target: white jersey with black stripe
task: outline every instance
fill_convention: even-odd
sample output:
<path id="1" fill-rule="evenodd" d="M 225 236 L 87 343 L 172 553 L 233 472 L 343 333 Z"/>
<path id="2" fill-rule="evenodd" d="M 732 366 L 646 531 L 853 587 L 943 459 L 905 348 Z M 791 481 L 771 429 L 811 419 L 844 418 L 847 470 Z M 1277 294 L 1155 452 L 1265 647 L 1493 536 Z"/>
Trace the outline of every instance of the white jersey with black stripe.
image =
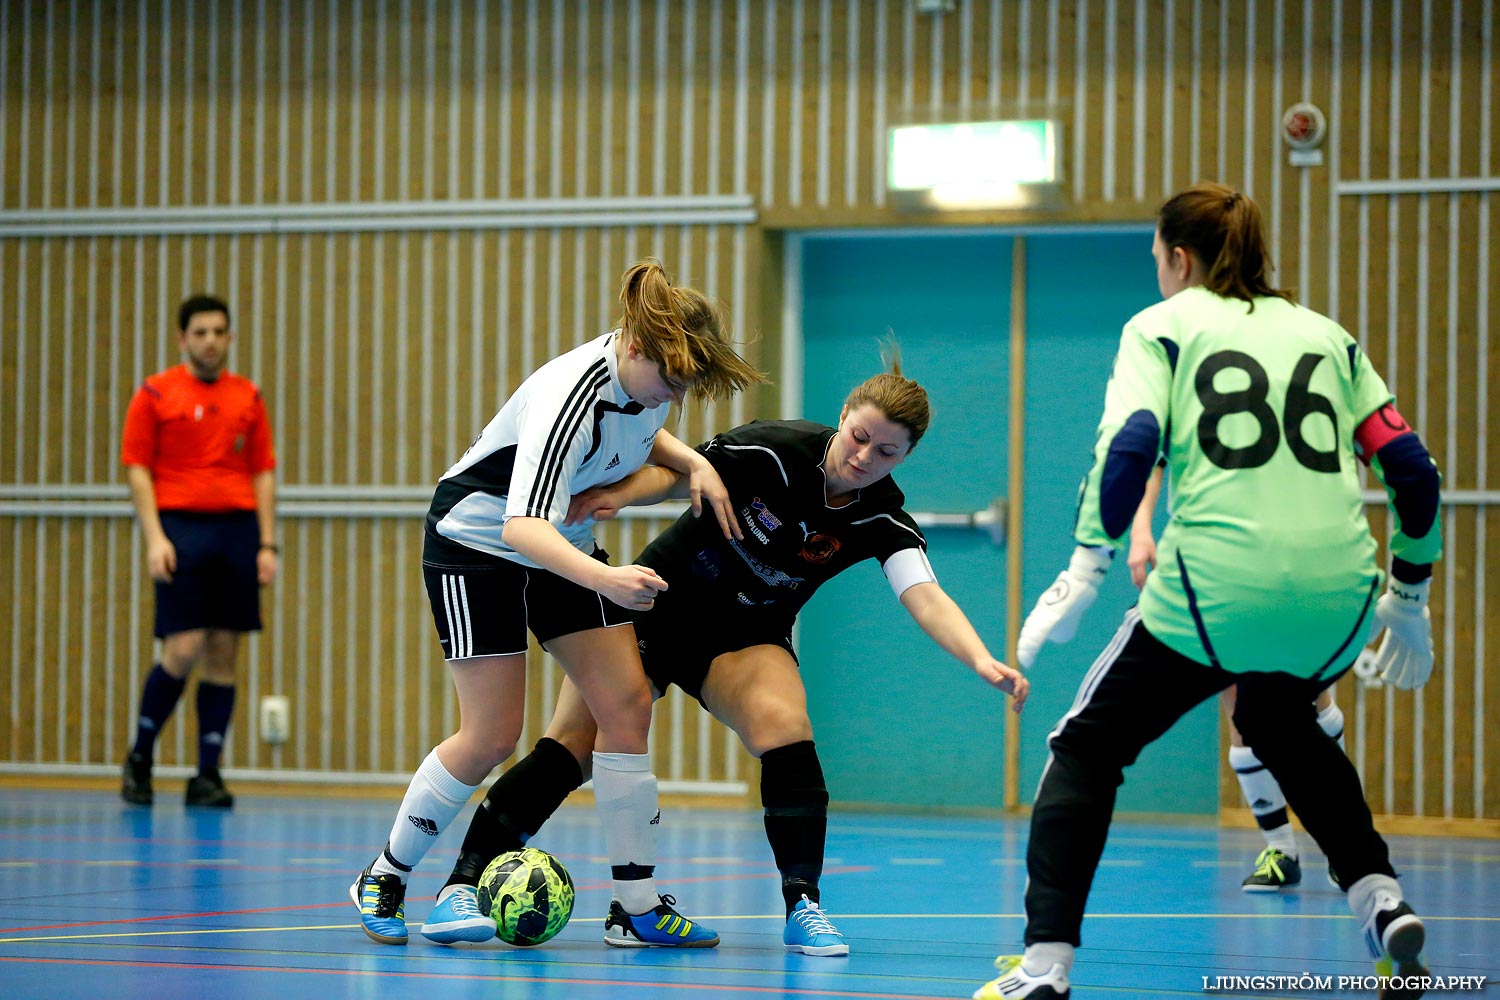
<path id="1" fill-rule="evenodd" d="M 572 495 L 593 486 L 615 482 L 644 465 L 670 410 L 667 405 L 648 410 L 630 398 L 619 381 L 615 346 L 618 329 L 548 362 L 524 381 L 461 458 L 441 476 L 427 519 L 427 561 L 463 565 L 474 562 L 469 553 L 475 552 L 529 566 L 536 564 L 504 544 L 501 535 L 506 519 L 520 515 L 546 518 L 579 550 L 593 552 L 593 521 L 565 528 L 563 521 Z"/>

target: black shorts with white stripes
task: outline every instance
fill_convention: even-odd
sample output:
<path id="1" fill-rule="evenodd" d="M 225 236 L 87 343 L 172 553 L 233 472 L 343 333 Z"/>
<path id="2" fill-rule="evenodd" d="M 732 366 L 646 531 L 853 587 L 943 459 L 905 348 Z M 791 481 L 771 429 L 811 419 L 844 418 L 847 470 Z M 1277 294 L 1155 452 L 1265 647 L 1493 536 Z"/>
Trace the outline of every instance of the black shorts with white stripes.
<path id="1" fill-rule="evenodd" d="M 614 627 L 632 623 L 627 611 L 595 592 L 579 586 L 547 570 L 526 567 L 505 559 L 480 557 L 483 561 L 460 566 L 436 564 L 424 558 L 423 573 L 437 633 L 447 661 L 494 655 L 523 654 L 527 648 L 528 628 L 542 646 L 555 637 L 592 629 Z M 596 546 L 591 557 L 608 564 L 608 552 Z"/>

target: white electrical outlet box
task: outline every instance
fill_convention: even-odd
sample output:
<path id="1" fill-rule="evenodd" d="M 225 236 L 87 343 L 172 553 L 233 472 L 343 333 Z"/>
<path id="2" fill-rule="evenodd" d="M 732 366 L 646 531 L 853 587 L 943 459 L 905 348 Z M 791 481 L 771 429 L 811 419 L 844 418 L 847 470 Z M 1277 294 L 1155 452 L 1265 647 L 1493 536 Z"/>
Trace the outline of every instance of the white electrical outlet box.
<path id="1" fill-rule="evenodd" d="M 266 743 L 275 745 L 285 743 L 290 737 L 290 706 L 288 697 L 280 695 L 263 696 L 260 703 L 260 738 Z"/>

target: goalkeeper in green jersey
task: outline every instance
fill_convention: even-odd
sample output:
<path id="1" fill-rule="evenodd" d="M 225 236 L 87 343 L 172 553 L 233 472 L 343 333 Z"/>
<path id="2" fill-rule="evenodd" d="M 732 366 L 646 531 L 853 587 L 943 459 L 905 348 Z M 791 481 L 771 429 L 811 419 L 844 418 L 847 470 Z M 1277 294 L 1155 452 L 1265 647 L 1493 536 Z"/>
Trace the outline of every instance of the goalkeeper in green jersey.
<path id="1" fill-rule="evenodd" d="M 975 992 L 976 1000 L 1066 997 L 1085 906 L 1125 767 L 1191 708 L 1230 686 L 1238 686 L 1233 722 L 1337 871 L 1373 956 L 1403 976 L 1423 975 L 1424 925 L 1404 900 L 1353 766 L 1319 725 L 1313 699 L 1352 666 L 1373 627 L 1386 628 L 1376 659 L 1385 682 L 1407 689 L 1425 683 L 1434 663 L 1427 602 L 1432 564 L 1440 554 L 1438 473 L 1424 446 L 1395 409 L 1390 391 L 1346 330 L 1274 288 L 1259 210 L 1251 199 L 1220 184 L 1202 183 L 1173 196 L 1159 211 L 1152 251 L 1164 301 L 1137 314 L 1124 327 L 1100 422 L 1093 464 L 1081 487 L 1073 557 L 1024 622 L 1018 646 L 1020 666 L 1030 668 L 1044 642 L 1070 640 L 1135 515 L 1156 461 L 1167 459 L 1174 507 L 1139 602 L 1089 670 L 1069 711 L 1049 736 L 1050 755 L 1033 807 L 1027 864 L 1025 955 L 998 959 L 999 976 Z M 1396 524 L 1389 584 L 1376 563 L 1376 544 L 1363 514 L 1360 461 L 1374 468 L 1390 494 Z"/>
<path id="2" fill-rule="evenodd" d="M 1232 685 L 1220 692 L 1220 703 L 1229 722 L 1230 747 L 1227 756 L 1246 801 L 1266 842 L 1250 874 L 1241 883 L 1245 892 L 1275 892 L 1300 885 L 1302 874 L 1297 840 L 1289 818 L 1286 801 L 1274 777 L 1256 757 L 1233 724 L 1236 688 Z M 1147 483 L 1145 495 L 1132 521 L 1127 563 L 1134 586 L 1142 588 L 1157 559 L 1153 527 L 1154 512 L 1160 495 L 1164 462 L 1159 462 Z M 1344 715 L 1334 700 L 1332 688 L 1325 688 L 1314 701 L 1318 725 L 1344 749 Z M 1328 868 L 1329 882 L 1342 889 L 1332 866 Z"/>

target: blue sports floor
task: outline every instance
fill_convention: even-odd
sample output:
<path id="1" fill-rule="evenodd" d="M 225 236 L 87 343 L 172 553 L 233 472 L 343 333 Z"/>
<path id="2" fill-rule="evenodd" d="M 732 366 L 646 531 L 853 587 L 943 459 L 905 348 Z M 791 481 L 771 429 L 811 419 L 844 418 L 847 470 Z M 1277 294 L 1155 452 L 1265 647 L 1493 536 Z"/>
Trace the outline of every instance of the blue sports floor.
<path id="1" fill-rule="evenodd" d="M 661 828 L 659 888 L 678 897 L 681 911 L 718 929 L 724 941 L 716 950 L 611 950 L 600 941 L 609 885 L 592 808 L 566 807 L 535 842 L 567 863 L 580 889 L 573 920 L 556 940 L 532 950 L 493 944 L 459 950 L 430 945 L 416 933 L 452 860 L 467 814 L 417 871 L 407 903 L 413 939 L 407 947 L 378 946 L 360 931 L 347 886 L 383 840 L 400 793 L 382 793 L 378 800 L 268 797 L 243 784 L 233 812 L 185 810 L 177 782 L 160 781 L 155 808 L 128 807 L 106 791 L 0 789 L 0 998 L 172 998 L 500 997 L 517 1000 L 629 1000 L 680 997 L 965 998 L 992 973 L 993 956 L 1021 942 L 1025 821 L 834 814 L 823 893 L 828 913 L 851 940 L 851 957 L 834 959 L 787 955 L 780 940 L 782 901 L 757 813 L 668 807 Z M 1324 880 L 1321 859 L 1310 851 L 1300 891 L 1248 896 L 1238 886 L 1260 844 L 1257 833 L 1204 826 L 1117 823 L 1092 896 L 1074 979 L 1074 998 L 1205 996 L 1203 977 L 1264 974 L 1364 975 L 1373 969 L 1342 897 Z M 1393 837 L 1393 857 L 1409 896 L 1429 924 L 1429 961 L 1435 973 L 1500 976 L 1500 841 Z M 1307 997 L 1317 992 L 1267 990 L 1239 996 Z"/>

